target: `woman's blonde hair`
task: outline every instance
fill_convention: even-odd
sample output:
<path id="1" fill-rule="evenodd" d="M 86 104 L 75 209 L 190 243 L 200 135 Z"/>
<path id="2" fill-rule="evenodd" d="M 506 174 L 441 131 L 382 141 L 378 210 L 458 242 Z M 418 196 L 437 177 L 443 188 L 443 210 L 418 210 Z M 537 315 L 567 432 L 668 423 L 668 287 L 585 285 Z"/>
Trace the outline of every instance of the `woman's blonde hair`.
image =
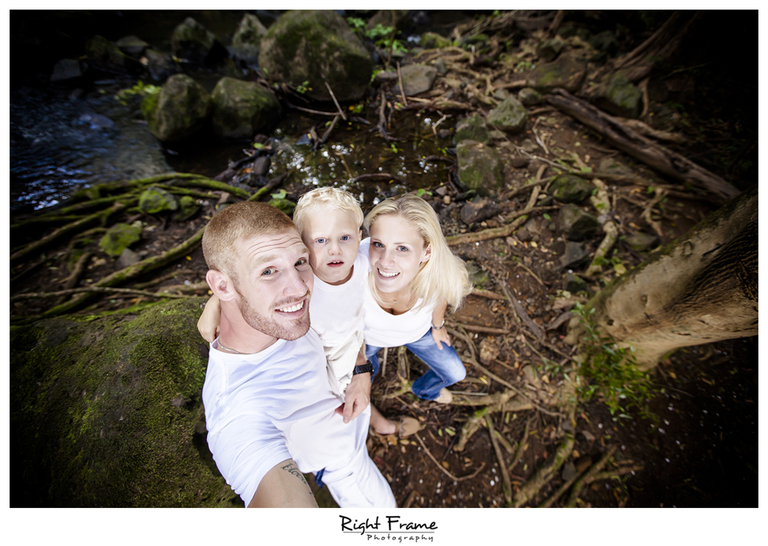
<path id="1" fill-rule="evenodd" d="M 443 235 L 437 214 L 427 202 L 413 194 L 406 194 L 401 196 L 390 198 L 376 205 L 365 218 L 364 227 L 369 232 L 379 217 L 387 215 L 397 215 L 403 217 L 414 226 L 424 242 L 424 248 L 431 247 L 431 258 L 423 264 L 410 286 L 416 296 L 423 299 L 423 305 L 433 304 L 445 301 L 454 308 L 459 307 L 464 297 L 471 292 L 468 272 L 463 261 L 452 253 Z"/>
<path id="2" fill-rule="evenodd" d="M 356 223 L 358 227 L 362 226 L 364 218 L 360 204 L 349 192 L 331 187 L 321 187 L 312 190 L 304 194 L 299 200 L 293 214 L 293 221 L 300 234 L 303 236 L 303 225 L 307 211 L 316 206 L 329 205 L 348 212 L 354 216 Z"/>

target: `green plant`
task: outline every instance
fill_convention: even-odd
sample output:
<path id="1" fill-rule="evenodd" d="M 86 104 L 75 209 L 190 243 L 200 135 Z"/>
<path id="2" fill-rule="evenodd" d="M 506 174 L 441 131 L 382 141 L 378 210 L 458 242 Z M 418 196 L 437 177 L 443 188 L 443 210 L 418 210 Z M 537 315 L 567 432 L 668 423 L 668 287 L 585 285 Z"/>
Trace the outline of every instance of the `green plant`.
<path id="1" fill-rule="evenodd" d="M 363 34 L 366 24 L 364 20 L 360 18 L 351 17 L 347 17 L 346 20 L 350 26 L 353 31 L 358 34 Z"/>
<path id="2" fill-rule="evenodd" d="M 431 197 L 433 195 L 430 191 L 426 190 L 423 188 L 419 188 L 416 192 L 416 196 L 418 197 L 422 197 L 422 198 L 426 195 Z"/>
<path id="3" fill-rule="evenodd" d="M 596 309 L 587 310 L 577 302 L 573 311 L 579 318 L 585 330 L 582 340 L 582 358 L 578 371 L 579 375 L 577 382 L 579 394 L 588 402 L 595 394 L 606 404 L 614 420 L 631 418 L 628 412 L 633 408 L 638 410 L 641 417 L 653 419 L 655 416 L 648 411 L 648 403 L 656 394 L 648 373 L 638 369 L 633 347 L 621 348 L 613 340 L 599 332 L 592 316 Z"/>
<path id="4" fill-rule="evenodd" d="M 300 94 L 304 94 L 308 91 L 311 91 L 312 89 L 309 85 L 309 81 L 304 81 L 303 83 L 296 87 L 296 92 Z"/>
<path id="5" fill-rule="evenodd" d="M 137 95 L 144 96 L 154 95 L 160 92 L 160 87 L 153 85 L 145 85 L 140 79 L 134 86 L 118 91 L 114 98 L 124 105 L 126 105 L 129 98 Z"/>

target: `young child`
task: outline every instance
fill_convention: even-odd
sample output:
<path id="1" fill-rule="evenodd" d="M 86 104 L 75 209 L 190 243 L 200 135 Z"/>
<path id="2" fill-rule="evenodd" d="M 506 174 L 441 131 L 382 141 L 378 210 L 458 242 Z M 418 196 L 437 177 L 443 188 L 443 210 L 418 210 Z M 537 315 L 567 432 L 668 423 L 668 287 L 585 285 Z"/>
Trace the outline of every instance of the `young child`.
<path id="1" fill-rule="evenodd" d="M 311 328 L 317 333 L 324 347 L 330 388 L 342 401 L 346 403 L 346 389 L 355 371 L 373 373 L 372 365 L 366 363 L 363 335 L 363 302 L 369 271 L 367 253 L 358 253 L 362 233 L 363 213 L 357 200 L 347 192 L 329 187 L 313 189 L 301 197 L 294 212 L 293 221 L 309 251 L 310 263 L 315 276 L 310 305 Z M 199 332 L 209 343 L 215 339 L 219 324 L 220 308 L 214 295 L 209 301 L 198 323 Z M 418 422 L 411 418 L 404 418 L 399 427 L 418 430 Z"/>

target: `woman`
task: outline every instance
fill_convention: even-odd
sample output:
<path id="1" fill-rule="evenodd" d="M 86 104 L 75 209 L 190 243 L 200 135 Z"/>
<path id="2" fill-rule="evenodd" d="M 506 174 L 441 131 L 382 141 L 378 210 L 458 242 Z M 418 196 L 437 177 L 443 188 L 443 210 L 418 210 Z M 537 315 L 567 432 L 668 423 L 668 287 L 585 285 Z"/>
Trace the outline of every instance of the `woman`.
<path id="1" fill-rule="evenodd" d="M 368 289 L 364 297 L 366 356 L 374 366 L 374 378 L 379 369 L 378 354 L 379 348 L 405 346 L 428 366 L 429 370 L 412 384 L 412 392 L 420 398 L 450 404 L 452 396 L 446 387 L 461 381 L 466 375 L 464 365 L 453 348 L 445 327 L 444 317 L 447 306 L 458 307 L 471 288 L 463 261 L 451 252 L 443 235 L 437 215 L 427 202 L 411 193 L 385 200 L 371 210 L 365 219 L 364 225 L 370 236 L 361 246 L 369 244 L 370 271 Z M 399 431 L 402 436 L 413 431 L 403 431 L 396 423 L 387 420 L 373 407 L 371 424 L 376 432 L 388 435 Z"/>

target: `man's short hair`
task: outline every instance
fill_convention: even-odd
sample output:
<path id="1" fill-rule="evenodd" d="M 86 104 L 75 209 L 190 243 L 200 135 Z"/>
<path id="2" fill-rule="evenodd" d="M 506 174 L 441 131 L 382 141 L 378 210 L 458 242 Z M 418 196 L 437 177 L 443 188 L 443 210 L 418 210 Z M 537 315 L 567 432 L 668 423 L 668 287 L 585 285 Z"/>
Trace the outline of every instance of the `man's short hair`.
<path id="1" fill-rule="evenodd" d="M 362 227 L 364 216 L 360 204 L 349 192 L 339 189 L 331 187 L 320 187 L 312 190 L 303 195 L 299 200 L 293 214 L 293 219 L 296 227 L 303 236 L 303 227 L 306 213 L 315 206 L 325 205 L 329 205 L 348 212 L 354 215 L 358 227 Z"/>
<path id="2" fill-rule="evenodd" d="M 236 263 L 239 258 L 236 244 L 241 240 L 261 235 L 267 235 L 295 228 L 294 224 L 288 216 L 278 209 L 265 203 L 245 201 L 234 204 L 217 213 L 210 221 L 205 230 L 202 240 L 202 249 L 208 268 L 219 271 L 227 275 L 237 284 L 236 271 Z"/>

